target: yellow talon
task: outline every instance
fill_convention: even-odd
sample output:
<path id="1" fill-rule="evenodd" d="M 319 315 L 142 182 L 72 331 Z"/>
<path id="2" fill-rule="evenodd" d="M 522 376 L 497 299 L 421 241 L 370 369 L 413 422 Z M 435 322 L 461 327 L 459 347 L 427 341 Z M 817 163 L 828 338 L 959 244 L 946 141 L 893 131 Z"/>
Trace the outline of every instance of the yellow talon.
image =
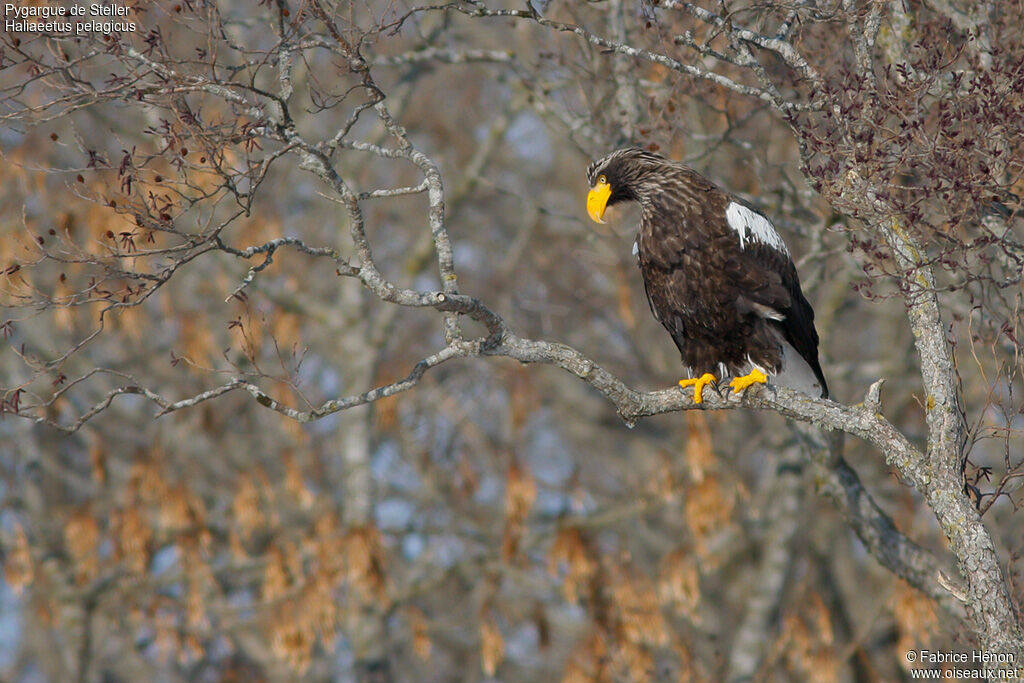
<path id="1" fill-rule="evenodd" d="M 694 402 L 698 404 L 703 403 L 703 391 L 704 387 L 717 381 L 716 377 L 709 373 L 705 373 L 701 377 L 693 379 L 688 379 L 680 380 L 678 384 L 682 389 L 690 386 L 694 386 Z"/>
<path id="2" fill-rule="evenodd" d="M 747 375 L 735 378 L 729 383 L 734 393 L 738 393 L 756 383 L 765 384 L 767 381 L 767 376 L 761 370 L 754 368 Z"/>

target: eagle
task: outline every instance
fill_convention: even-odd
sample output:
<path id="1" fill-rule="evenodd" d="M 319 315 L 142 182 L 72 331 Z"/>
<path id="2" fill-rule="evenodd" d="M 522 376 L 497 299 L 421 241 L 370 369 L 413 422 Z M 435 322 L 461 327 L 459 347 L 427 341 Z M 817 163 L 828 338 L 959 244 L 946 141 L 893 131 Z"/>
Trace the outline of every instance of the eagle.
<path id="1" fill-rule="evenodd" d="M 637 257 L 651 311 L 675 341 L 690 377 L 679 381 L 681 388 L 693 387 L 695 403 L 702 403 L 705 386 L 731 376 L 730 387 L 737 393 L 757 383 L 774 383 L 827 399 L 828 389 L 818 358 L 819 339 L 814 323 L 814 313 L 802 291 L 795 265 L 783 240 L 766 216 L 686 166 L 636 146 L 615 151 L 588 166 L 587 210 L 592 220 L 603 224 L 606 207 L 631 200 L 640 204 L 641 220 L 632 253 Z"/>

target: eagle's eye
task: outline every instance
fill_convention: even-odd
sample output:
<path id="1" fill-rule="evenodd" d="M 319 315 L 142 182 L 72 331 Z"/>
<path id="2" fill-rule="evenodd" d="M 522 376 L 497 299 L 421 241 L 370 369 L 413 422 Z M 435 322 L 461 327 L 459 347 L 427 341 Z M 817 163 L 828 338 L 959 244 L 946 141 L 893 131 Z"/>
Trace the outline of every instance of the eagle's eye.
<path id="1" fill-rule="evenodd" d="M 598 177 L 597 182 L 598 185 L 606 185 L 608 181 L 607 180 L 606 176 L 602 174 Z"/>

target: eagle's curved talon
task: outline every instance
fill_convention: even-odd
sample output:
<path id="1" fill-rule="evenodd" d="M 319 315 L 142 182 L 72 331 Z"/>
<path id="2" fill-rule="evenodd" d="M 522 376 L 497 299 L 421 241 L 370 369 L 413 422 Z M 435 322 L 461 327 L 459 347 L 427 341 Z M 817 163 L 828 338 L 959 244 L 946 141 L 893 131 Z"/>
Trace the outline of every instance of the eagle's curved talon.
<path id="1" fill-rule="evenodd" d="M 716 377 L 710 373 L 705 373 L 698 378 L 686 379 L 680 380 L 678 383 L 681 388 L 694 387 L 694 402 L 698 404 L 703 403 L 703 391 L 704 387 L 717 381 Z"/>
<path id="2" fill-rule="evenodd" d="M 758 383 L 763 384 L 767 383 L 767 376 L 761 370 L 754 368 L 746 375 L 732 379 L 729 385 L 733 390 L 734 393 L 739 393 L 752 385 Z"/>

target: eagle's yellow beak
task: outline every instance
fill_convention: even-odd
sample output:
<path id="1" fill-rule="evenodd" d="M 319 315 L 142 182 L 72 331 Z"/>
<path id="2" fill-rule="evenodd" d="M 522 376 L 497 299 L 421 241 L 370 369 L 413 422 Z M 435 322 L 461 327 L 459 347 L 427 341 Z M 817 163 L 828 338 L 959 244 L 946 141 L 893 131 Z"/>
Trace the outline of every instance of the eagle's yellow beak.
<path id="1" fill-rule="evenodd" d="M 587 197 L 587 207 L 588 213 L 592 220 L 598 223 L 606 223 L 603 219 L 608 200 L 612 192 L 610 184 L 602 177 L 598 179 L 597 183 L 589 190 Z"/>

